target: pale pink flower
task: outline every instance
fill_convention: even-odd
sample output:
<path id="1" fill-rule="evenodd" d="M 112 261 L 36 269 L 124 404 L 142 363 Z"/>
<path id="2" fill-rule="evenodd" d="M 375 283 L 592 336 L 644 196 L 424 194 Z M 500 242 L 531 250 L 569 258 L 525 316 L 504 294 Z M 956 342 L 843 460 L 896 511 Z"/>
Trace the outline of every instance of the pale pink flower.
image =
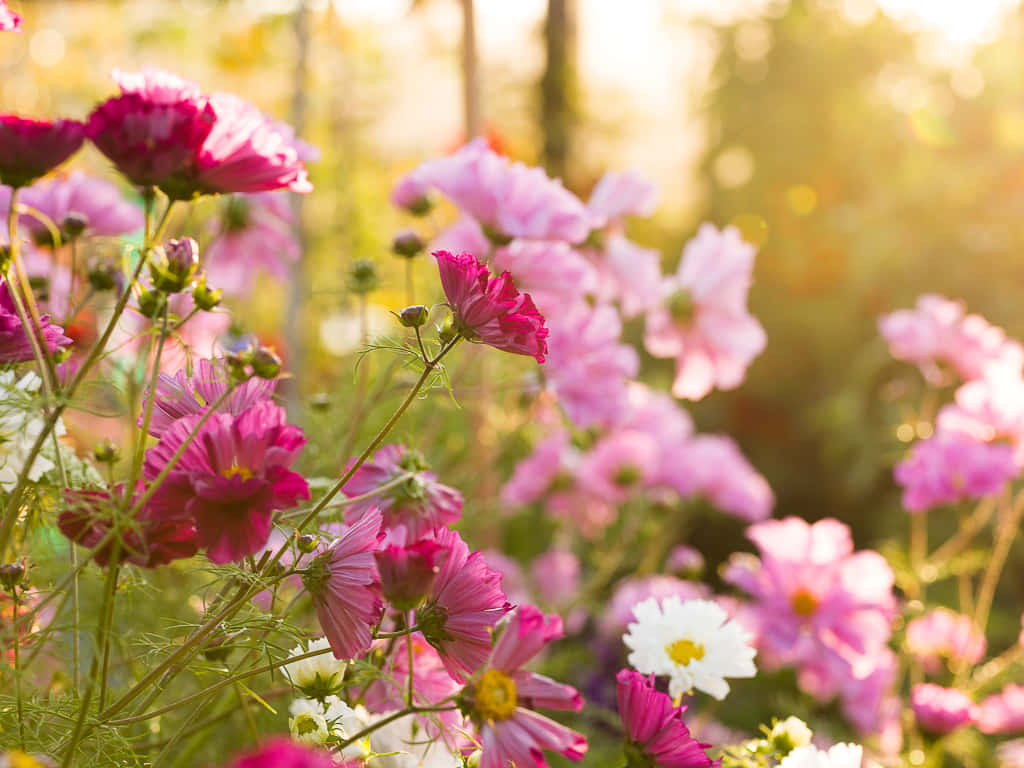
<path id="1" fill-rule="evenodd" d="M 548 604 L 554 606 L 562 605 L 574 599 L 580 589 L 581 567 L 580 562 L 576 555 L 567 550 L 551 549 L 534 559 L 530 567 L 531 577 L 539 596 Z"/>
<path id="2" fill-rule="evenodd" d="M 610 221 L 618 220 L 630 215 L 649 217 L 655 212 L 659 201 L 659 193 L 655 184 L 635 170 L 606 172 L 594 187 L 587 204 L 587 208 L 595 218 Z"/>
<path id="3" fill-rule="evenodd" d="M 590 249 L 586 250 L 596 271 L 596 297 L 599 302 L 617 302 L 624 317 L 631 318 L 653 309 L 661 303 L 662 286 L 661 255 L 658 251 L 637 245 L 619 233 L 609 233 L 604 238 L 603 247 L 599 250 Z"/>
<path id="4" fill-rule="evenodd" d="M 590 231 L 591 216 L 581 202 L 558 181 L 549 179 L 542 169 L 529 167 L 493 152 L 484 138 L 477 138 L 452 155 L 428 161 L 415 169 L 398 183 L 392 198 L 401 207 L 408 207 L 422 199 L 429 188 L 435 188 L 449 198 L 462 212 L 471 216 L 487 229 L 493 239 L 521 238 L 565 241 L 576 243 L 583 241 Z"/>
<path id="5" fill-rule="evenodd" d="M 21 214 L 18 225 L 31 234 L 36 244 L 49 246 L 54 243 L 45 219 L 60 229 L 73 213 L 85 225 L 84 236 L 117 236 L 141 230 L 145 222 L 141 208 L 125 200 L 117 186 L 104 180 L 90 176 L 79 170 L 72 171 L 40 180 L 20 192 L 18 202 L 34 210 Z M 42 221 L 36 211 L 46 218 Z"/>
<path id="6" fill-rule="evenodd" d="M 280 282 L 290 279 L 289 265 L 295 263 L 301 255 L 301 248 L 293 230 L 294 216 L 286 191 L 234 195 L 227 202 L 221 216 L 215 219 L 211 234 L 213 239 L 204 252 L 204 263 L 209 285 L 230 295 L 248 295 L 254 278 L 261 270 Z"/>
<path id="7" fill-rule="evenodd" d="M 996 754 L 999 761 L 1000 768 L 1024 768 L 1024 739 L 1015 739 L 999 744 L 996 750 Z"/>
<path id="8" fill-rule="evenodd" d="M 584 489 L 597 498 L 604 498 L 614 504 L 621 504 L 634 495 L 647 489 L 661 462 L 660 446 L 655 439 L 643 432 L 631 430 L 615 430 L 600 439 L 584 457 L 577 475 L 578 481 Z"/>
<path id="9" fill-rule="evenodd" d="M 1024 347 L 1015 341 L 1007 339 L 1003 329 L 991 325 L 981 316 L 975 314 L 967 315 L 964 303 L 933 294 L 919 296 L 915 310 L 899 310 L 879 318 L 879 330 L 888 343 L 892 357 L 917 364 L 927 380 L 939 384 L 943 378 L 938 363 L 947 363 L 965 380 L 981 378 L 988 369 L 995 367 L 1020 375 L 1024 357 Z"/>
<path id="10" fill-rule="evenodd" d="M 22 32 L 22 18 L 11 10 L 3 0 L 0 0 L 0 31 L 7 31 Z"/>
<path id="11" fill-rule="evenodd" d="M 1013 449 L 1007 444 L 982 442 L 967 434 L 941 431 L 934 436 L 915 444 L 909 457 L 897 465 L 894 471 L 895 480 L 904 487 L 902 505 L 911 512 L 920 512 L 936 506 L 952 504 L 967 500 L 977 500 L 998 494 L 1020 471 L 1014 460 Z"/>
<path id="12" fill-rule="evenodd" d="M 488 549 L 483 552 L 484 560 L 490 569 L 500 574 L 501 578 L 501 587 L 506 596 L 506 600 L 513 605 L 533 602 L 526 575 L 518 560 L 496 549 Z"/>
<path id="13" fill-rule="evenodd" d="M 765 519 L 770 516 L 775 501 L 773 492 L 764 477 L 755 470 L 732 439 L 724 435 L 696 435 L 676 447 L 674 455 L 666 456 L 659 477 L 660 481 L 672 488 L 684 498 L 700 496 L 725 513 L 751 522 Z"/>
<path id="14" fill-rule="evenodd" d="M 535 712 L 533 707 L 579 711 L 584 703 L 574 688 L 521 668 L 553 640 L 562 637 L 562 622 L 556 615 L 546 616 L 534 606 L 522 606 L 512 613 L 496 635 L 489 655 L 467 684 L 460 696 L 476 729 L 477 740 L 481 747 L 480 768 L 506 768 L 507 764 L 544 768 L 548 766 L 542 750 L 553 750 L 575 762 L 583 759 L 588 745 L 582 735 Z"/>
<path id="15" fill-rule="evenodd" d="M 940 607 L 910 621 L 906 629 L 906 645 L 909 652 L 929 674 L 939 674 L 947 662 L 956 667 L 962 664 L 975 665 L 984 657 L 987 643 L 985 635 L 977 630 L 971 617 Z"/>
<path id="16" fill-rule="evenodd" d="M 1024 466 L 1024 381 L 1019 374 L 1010 374 L 999 368 L 984 378 L 963 383 L 956 391 L 953 403 L 943 406 L 938 415 L 937 422 L 938 431 L 961 432 L 983 441 L 1007 440 L 1014 447 L 1014 458 L 1018 465 Z"/>
<path id="17" fill-rule="evenodd" d="M 942 687 L 931 683 L 923 683 L 914 686 L 911 692 L 911 706 L 919 725 L 923 730 L 936 735 L 944 735 L 974 720 L 975 707 L 969 696 L 959 689 Z"/>
<path id="18" fill-rule="evenodd" d="M 607 636 L 621 635 L 629 623 L 636 621 L 633 611 L 634 607 L 649 598 L 654 598 L 660 603 L 663 598 L 674 596 L 684 602 L 690 600 L 711 598 L 711 590 L 707 585 L 691 581 L 682 580 L 671 576 L 657 574 L 652 576 L 627 578 L 619 582 L 604 610 L 599 623 L 601 632 Z"/>
<path id="19" fill-rule="evenodd" d="M 520 290 L 529 293 L 541 313 L 548 317 L 556 316 L 566 311 L 567 307 L 584 300 L 585 295 L 594 293 L 597 285 L 597 273 L 589 261 L 566 243 L 561 241 L 517 240 L 495 251 L 490 261 L 494 269 L 507 271 L 511 274 Z"/>
<path id="20" fill-rule="evenodd" d="M 977 722 L 979 730 L 988 734 L 1002 734 L 1024 732 L 1024 686 L 1015 684 L 1007 684 L 1001 692 L 987 697 L 978 704 Z"/>
<path id="21" fill-rule="evenodd" d="M 886 647 L 874 658 L 874 668 L 865 676 L 859 679 L 848 674 L 839 681 L 839 697 L 841 709 L 847 719 L 861 734 L 876 734 L 889 752 L 898 751 L 902 738 L 902 727 L 900 719 L 904 704 L 894 690 L 899 672 L 899 666 L 896 654 Z M 835 671 L 824 664 L 819 678 L 812 664 L 804 664 L 799 673 L 799 683 L 801 688 L 822 701 L 829 698 L 836 683 L 834 679 Z"/>
<path id="22" fill-rule="evenodd" d="M 737 229 L 729 227 L 722 231 L 709 224 L 703 224 L 695 238 L 686 245 L 677 273 L 664 279 L 662 283 L 663 304 L 648 311 L 644 344 L 654 357 L 675 357 L 677 362 L 673 392 L 677 397 L 700 400 L 714 388 L 733 389 L 742 382 L 749 364 L 764 348 L 766 341 L 764 329 L 756 319 L 748 313 L 746 306 L 756 248 L 743 240 Z"/>

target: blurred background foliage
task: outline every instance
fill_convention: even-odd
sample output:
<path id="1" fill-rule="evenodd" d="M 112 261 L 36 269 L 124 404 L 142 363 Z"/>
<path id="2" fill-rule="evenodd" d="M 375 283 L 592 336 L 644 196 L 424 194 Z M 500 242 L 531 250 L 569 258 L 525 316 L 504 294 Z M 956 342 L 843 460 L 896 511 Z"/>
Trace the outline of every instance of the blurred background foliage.
<path id="1" fill-rule="evenodd" d="M 542 164 L 583 197 L 606 168 L 635 167 L 663 186 L 664 202 L 655 218 L 631 223 L 631 238 L 661 250 L 668 271 L 701 220 L 736 224 L 760 248 L 751 303 L 770 340 L 740 391 L 714 393 L 690 409 L 700 430 L 731 433 L 775 489 L 778 516 L 836 517 L 851 525 L 859 547 L 881 546 L 907 531 L 889 471 L 911 440 L 929 435 L 936 402 L 926 401 L 918 372 L 890 360 L 875 327 L 878 314 L 909 305 L 924 291 L 959 298 L 1016 337 L 1024 337 L 1024 260 L 1024 12 L 1015 3 L 909 2 L 904 7 L 961 9 L 938 30 L 866 0 L 648 0 L 638 4 L 609 0 L 476 0 L 476 58 L 467 75 L 463 46 L 467 0 L 306 0 L 9 0 L 26 17 L 26 33 L 0 38 L 0 102 L 6 112 L 81 117 L 112 89 L 110 69 L 158 65 L 199 81 L 206 90 L 234 90 L 276 116 L 296 122 L 300 134 L 324 152 L 310 172 L 317 190 L 300 205 L 306 255 L 293 287 L 261 279 L 250 300 L 231 306 L 240 324 L 278 347 L 297 376 L 289 383 L 292 409 L 312 439 L 305 460 L 310 474 L 335 475 L 352 450 L 371 436 L 414 372 L 379 377 L 393 362 L 386 352 L 370 353 L 353 373 L 362 331 L 396 334 L 387 310 L 406 305 L 404 264 L 388 252 L 393 232 L 411 224 L 387 203 L 392 182 L 421 160 L 453 149 L 478 130 L 513 158 Z M 474 547 L 498 547 L 528 560 L 560 534 L 540 512 L 515 518 L 503 516 L 497 492 L 536 429 L 520 385 L 537 375 L 528 364 L 466 350 L 453 364 L 454 397 L 435 394 L 403 422 L 394 436 L 425 451 L 444 480 L 467 494 L 466 532 Z M 712 568 L 744 544 L 741 522 L 699 510 L 684 529 L 664 529 L 665 517 L 649 509 L 643 534 L 649 543 L 689 543 L 702 551 Z M 1024 579 L 1005 578 L 990 638 L 991 648 L 1011 644 L 1019 627 Z M 346 285 L 355 259 L 375 260 L 382 279 L 364 309 Z M 415 265 L 416 300 L 439 298 L 432 264 L 423 259 Z M 671 364 L 644 357 L 642 379 L 668 389 Z M 617 532 L 596 544 L 597 559 L 615 556 Z M 432 220 L 412 222 L 430 236 L 448 219 L 443 209 Z M 92 150 L 77 162 L 113 177 Z M 796 712 L 793 702 L 771 700 L 764 714 Z M 1024 566 L 1020 540 L 1006 569 L 1012 577 Z M 360 391 L 376 396 L 372 409 L 352 405 Z M 986 12 L 990 24 L 971 33 L 968 23 Z M 639 344 L 640 323 L 626 327 L 626 338 Z"/>

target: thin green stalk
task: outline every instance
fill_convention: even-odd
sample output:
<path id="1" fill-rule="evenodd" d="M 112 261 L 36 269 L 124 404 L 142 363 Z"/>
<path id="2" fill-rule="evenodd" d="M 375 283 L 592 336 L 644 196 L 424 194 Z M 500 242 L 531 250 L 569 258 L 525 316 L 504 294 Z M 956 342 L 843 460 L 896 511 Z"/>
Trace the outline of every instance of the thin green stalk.
<path id="1" fill-rule="evenodd" d="M 994 595 L 1008 555 L 1024 512 L 1024 490 L 1011 503 L 1007 500 L 999 520 L 995 535 L 991 557 L 984 573 L 975 606 L 974 622 L 979 631 L 985 632 Z"/>
<path id="2" fill-rule="evenodd" d="M 21 640 L 16 629 L 13 641 L 14 669 L 17 714 L 19 737 L 19 743 L 22 750 L 25 748 L 24 729 L 23 706 L 21 679 L 20 650 Z M 11 590 L 13 605 L 14 617 L 18 617 L 20 585 L 15 585 Z"/>
<path id="3" fill-rule="evenodd" d="M 110 630 L 113 624 L 114 606 L 117 589 L 117 583 L 120 571 L 119 565 L 112 561 L 109 566 L 108 578 L 112 585 L 109 600 L 105 600 L 104 606 L 105 610 L 104 619 L 105 629 L 103 635 L 103 641 L 99 652 L 102 658 L 100 674 L 100 687 L 97 707 L 101 710 L 105 707 L 108 681 L 110 646 Z"/>
<path id="4" fill-rule="evenodd" d="M 415 622 L 413 612 L 409 612 L 405 617 L 405 622 L 407 626 L 406 635 L 408 674 L 406 697 L 406 705 L 410 707 L 414 705 L 414 659 L 412 638 L 413 628 Z"/>
<path id="5" fill-rule="evenodd" d="M 164 297 L 161 315 L 161 325 L 155 352 L 146 405 L 144 410 L 139 442 L 133 457 L 131 469 L 126 487 L 134 488 L 141 471 L 145 446 L 149 431 L 154 404 L 156 399 L 157 381 L 160 371 L 160 365 L 162 354 L 168 334 L 168 317 L 169 309 L 167 297 Z M 126 493 L 125 497 L 126 503 L 131 497 Z"/>
<path id="6" fill-rule="evenodd" d="M 409 706 L 402 710 L 397 711 L 386 717 L 370 725 L 348 738 L 340 742 L 338 746 L 339 751 L 350 745 L 367 737 L 377 730 L 395 721 L 411 714 L 421 714 L 452 711 L 458 708 L 453 705 L 451 706 L 437 706 L 423 707 Z M 454 700 L 450 697 L 442 701 L 449 701 Z"/>
<path id="7" fill-rule="evenodd" d="M 388 482 L 374 488 L 374 490 L 355 496 L 348 497 L 327 506 L 321 511 L 340 509 L 375 498 L 379 496 L 386 491 L 398 486 L 416 475 L 412 472 L 407 472 L 397 476 Z M 308 510 L 298 510 L 298 511 L 281 516 L 280 520 L 286 520 L 307 514 Z"/>

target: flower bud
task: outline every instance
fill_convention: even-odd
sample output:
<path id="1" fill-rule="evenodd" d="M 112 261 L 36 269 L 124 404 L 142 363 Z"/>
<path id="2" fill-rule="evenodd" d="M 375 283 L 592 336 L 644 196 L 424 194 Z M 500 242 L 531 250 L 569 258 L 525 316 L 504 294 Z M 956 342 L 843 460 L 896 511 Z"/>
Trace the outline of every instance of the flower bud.
<path id="1" fill-rule="evenodd" d="M 105 438 L 94 447 L 93 455 L 96 461 L 100 463 L 108 463 L 112 464 L 121 460 L 121 453 L 119 448 L 110 438 Z"/>
<path id="2" fill-rule="evenodd" d="M 250 348 L 244 348 L 237 351 L 228 352 L 224 355 L 224 359 L 230 370 L 230 378 L 233 383 L 240 383 L 248 380 L 251 376 L 249 365 L 253 352 Z"/>
<path id="3" fill-rule="evenodd" d="M 423 305 L 413 305 L 400 311 L 398 315 L 399 321 L 403 327 L 414 328 L 422 327 L 427 321 L 429 310 Z"/>
<path id="4" fill-rule="evenodd" d="M 137 298 L 140 313 L 146 317 L 151 318 L 155 318 L 159 313 L 162 308 L 163 302 L 163 296 L 158 293 L 145 288 L 140 287 Z"/>
<path id="5" fill-rule="evenodd" d="M 187 237 L 168 241 L 164 246 L 155 248 L 149 264 L 151 276 L 155 287 L 170 294 L 182 291 L 190 284 L 199 264 L 199 250 L 197 242 L 191 238 Z"/>
<path id="6" fill-rule="evenodd" d="M 25 563 L 21 562 L 13 562 L 0 565 L 0 583 L 6 591 L 13 592 L 15 587 L 19 586 L 23 581 L 26 571 Z"/>
<path id="7" fill-rule="evenodd" d="M 350 269 L 349 278 L 349 288 L 352 293 L 364 295 L 369 293 L 376 289 L 379 283 L 376 266 L 374 262 L 366 259 L 357 259 L 353 263 Z"/>
<path id="8" fill-rule="evenodd" d="M 192 292 L 192 297 L 195 304 L 200 310 L 207 311 L 211 311 L 221 303 L 222 290 L 210 288 L 207 284 L 207 280 L 205 272 L 198 277 Z"/>
<path id="9" fill-rule="evenodd" d="M 299 550 L 303 553 L 307 554 L 313 552 L 319 544 L 319 537 L 312 534 L 304 534 L 297 537 L 297 545 Z"/>
<path id="10" fill-rule="evenodd" d="M 72 349 L 70 346 L 64 347 L 54 350 L 51 356 L 55 364 L 60 364 L 66 362 L 70 357 L 72 353 Z"/>
<path id="11" fill-rule="evenodd" d="M 66 241 L 71 241 L 82 235 L 88 227 L 89 223 L 88 217 L 84 214 L 78 212 L 72 211 L 67 216 L 61 224 L 61 231 L 63 236 Z"/>
<path id="12" fill-rule="evenodd" d="M 113 290 L 117 284 L 118 268 L 113 263 L 102 261 L 95 263 L 89 267 L 87 274 L 87 278 L 91 287 L 98 292 Z"/>
<path id="13" fill-rule="evenodd" d="M 406 258 L 412 258 L 418 255 L 424 250 L 425 244 L 421 237 L 412 229 L 406 229 L 397 233 L 394 237 L 392 244 L 392 251 L 397 255 Z"/>
<path id="14" fill-rule="evenodd" d="M 331 405 L 331 398 L 329 394 L 324 392 L 320 392 L 313 395 L 310 400 L 310 404 L 311 408 L 317 411 L 325 411 L 329 409 Z"/>
<path id="15" fill-rule="evenodd" d="M 281 359 L 275 352 L 268 348 L 261 346 L 251 354 L 250 362 L 254 375 L 260 378 L 267 379 L 275 379 L 280 373 L 283 363 Z"/>

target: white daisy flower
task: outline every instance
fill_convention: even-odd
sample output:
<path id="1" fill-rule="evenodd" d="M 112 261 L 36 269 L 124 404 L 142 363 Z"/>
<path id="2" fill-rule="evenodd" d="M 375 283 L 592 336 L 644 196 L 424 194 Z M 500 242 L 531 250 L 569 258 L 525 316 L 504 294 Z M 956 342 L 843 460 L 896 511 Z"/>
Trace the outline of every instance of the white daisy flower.
<path id="1" fill-rule="evenodd" d="M 329 696 L 323 701 L 304 698 L 293 700 L 289 708 L 290 715 L 289 724 L 293 737 L 305 743 L 323 745 L 331 739 L 346 740 L 363 730 L 372 720 L 372 716 L 361 706 L 354 709 L 336 696 Z M 370 738 L 368 736 L 347 746 L 339 752 L 341 757 L 347 760 L 365 760 L 371 753 Z"/>
<path id="2" fill-rule="evenodd" d="M 813 734 L 805 722 L 794 716 L 789 716 L 784 720 L 776 723 L 769 734 L 769 740 L 777 744 L 786 745 L 786 752 L 790 751 L 795 748 L 808 746 L 811 742 Z"/>
<path id="3" fill-rule="evenodd" d="M 752 677 L 757 673 L 753 661 L 756 651 L 749 646 L 750 638 L 737 622 L 730 620 L 724 610 L 716 603 L 704 600 L 681 601 L 678 596 L 670 596 L 659 602 L 652 597 L 634 606 L 633 612 L 637 622 L 629 624 L 622 641 L 632 650 L 627 660 L 640 673 L 669 676 L 669 695 L 678 697 L 695 688 L 722 700 L 730 690 L 725 677 Z"/>
<path id="4" fill-rule="evenodd" d="M 444 739 L 430 740 L 414 715 L 408 715 L 376 730 L 372 736 L 373 745 L 376 755 L 369 764 L 373 768 L 461 768 L 463 761 L 460 755 L 453 754 L 446 746 Z M 373 721 L 382 719 L 392 713 L 371 714 Z"/>
<path id="5" fill-rule="evenodd" d="M 300 645 L 292 649 L 291 655 L 296 656 L 319 650 L 328 651 L 320 655 L 295 661 L 283 666 L 282 670 L 293 686 L 298 689 L 306 696 L 322 700 L 339 690 L 345 674 L 346 662 L 335 659 L 329 651 L 329 642 L 325 637 L 310 641 L 305 649 Z"/>
<path id="6" fill-rule="evenodd" d="M 318 746 L 324 744 L 329 737 L 328 724 L 324 716 L 313 707 L 300 707 L 293 717 L 289 718 L 289 727 L 293 739 L 301 743 Z M 304 700 L 315 704 L 312 700 Z"/>
<path id="7" fill-rule="evenodd" d="M 27 460 L 32 447 L 45 425 L 42 415 L 33 402 L 33 393 L 39 388 L 41 381 L 35 373 L 28 373 L 16 382 L 13 370 L 0 373 L 0 487 L 9 492 L 14 488 Z M 38 481 L 44 473 L 54 468 L 55 463 L 41 453 L 35 459 L 27 474 L 28 479 L 33 482 Z M 59 419 L 53 430 L 58 437 L 65 434 L 65 426 Z"/>
<path id="8" fill-rule="evenodd" d="M 811 745 L 796 748 L 781 761 L 779 768 L 861 768 L 863 750 L 860 745 L 848 743 L 839 743 L 825 751 Z"/>

